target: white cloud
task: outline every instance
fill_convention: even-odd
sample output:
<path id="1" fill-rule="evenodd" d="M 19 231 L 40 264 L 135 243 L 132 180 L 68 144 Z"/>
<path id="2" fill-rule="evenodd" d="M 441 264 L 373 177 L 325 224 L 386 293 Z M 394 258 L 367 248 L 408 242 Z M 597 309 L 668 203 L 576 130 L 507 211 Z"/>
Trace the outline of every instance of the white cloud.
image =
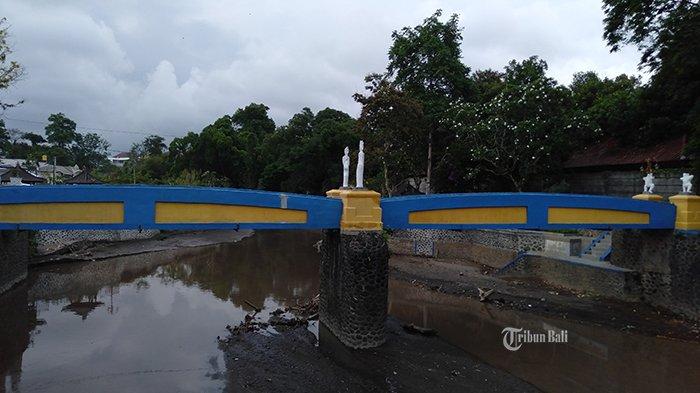
<path id="1" fill-rule="evenodd" d="M 27 77 L 9 92 L 10 98 L 25 98 L 26 104 L 5 114 L 9 117 L 43 122 L 50 113 L 62 111 L 82 126 L 181 135 L 190 130 L 198 131 L 218 117 L 254 101 L 267 104 L 276 123 L 281 124 L 306 105 L 317 111 L 329 106 L 357 115 L 360 107 L 350 97 L 363 88 L 363 75 L 384 70 L 392 30 L 417 25 L 439 7 L 447 15 L 457 12 L 464 27 L 463 59 L 472 69 L 501 68 L 511 59 L 521 59 L 536 54 L 549 62 L 551 75 L 567 84 L 575 71 L 594 70 L 609 77 L 623 72 L 636 73 L 637 53 L 632 49 L 610 55 L 602 39 L 602 12 L 598 0 L 548 1 L 432 1 L 409 5 L 404 1 L 358 2 L 187 1 L 139 2 L 135 0 L 101 3 L 83 1 L 68 4 L 38 1 L 4 0 L 0 13 L 9 19 L 16 57 L 27 69 Z M 104 133 L 116 149 L 125 149 L 141 136 L 130 134 Z M 26 129 L 41 129 L 42 125 L 8 120 L 8 125 Z"/>

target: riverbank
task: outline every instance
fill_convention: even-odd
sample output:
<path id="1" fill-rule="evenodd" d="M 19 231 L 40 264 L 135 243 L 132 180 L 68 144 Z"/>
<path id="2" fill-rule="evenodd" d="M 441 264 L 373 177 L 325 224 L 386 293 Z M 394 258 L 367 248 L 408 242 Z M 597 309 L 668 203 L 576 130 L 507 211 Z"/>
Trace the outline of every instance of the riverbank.
<path id="1" fill-rule="evenodd" d="M 92 261 L 154 252 L 169 251 L 184 248 L 190 248 L 236 242 L 253 235 L 253 230 L 214 230 L 210 231 L 163 232 L 151 238 L 126 241 L 85 241 L 76 243 L 48 255 L 36 256 L 31 259 L 30 264 L 40 264 L 53 262 Z"/>
<path id="2" fill-rule="evenodd" d="M 390 262 L 390 275 L 392 279 L 402 281 L 427 290 L 479 301 L 479 288 L 483 291 L 493 290 L 483 302 L 499 309 L 521 311 L 540 316 L 570 321 L 651 336 L 700 342 L 700 323 L 640 302 L 628 302 L 589 295 L 555 287 L 535 279 L 519 278 L 502 278 L 495 275 L 496 269 L 487 266 L 461 260 L 430 258 L 402 255 L 392 255 Z"/>

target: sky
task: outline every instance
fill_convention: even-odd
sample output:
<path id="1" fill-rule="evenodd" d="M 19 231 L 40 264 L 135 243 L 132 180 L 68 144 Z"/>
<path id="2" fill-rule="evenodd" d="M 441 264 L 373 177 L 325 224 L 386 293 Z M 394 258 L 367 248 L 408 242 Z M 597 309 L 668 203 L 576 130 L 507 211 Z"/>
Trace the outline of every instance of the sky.
<path id="1" fill-rule="evenodd" d="M 308 106 L 315 112 L 330 107 L 358 116 L 361 107 L 351 99 L 354 93 L 363 91 L 365 74 L 385 71 L 392 32 L 405 26 L 416 26 L 438 9 L 443 9 L 443 19 L 456 12 L 463 30 L 462 61 L 472 69 L 501 69 L 512 59 L 521 60 L 535 54 L 548 62 L 550 75 L 563 84 L 569 84 L 575 72 L 593 70 L 604 76 L 615 76 L 621 73 L 638 74 L 639 53 L 632 47 L 611 54 L 602 39 L 603 14 L 599 0 L 384 1 L 328 1 L 122 0 L 113 2 L 32 0 L 1 0 L 0 17 L 7 17 L 14 52 L 12 57 L 25 67 L 24 79 L 0 95 L 4 101 L 23 99 L 25 103 L 2 114 L 8 127 L 42 133 L 48 114 L 62 112 L 78 123 L 78 132 L 96 132 L 112 143 L 112 151 L 123 151 L 149 134 L 160 134 L 169 141 L 190 131 L 197 132 L 220 117 L 252 102 L 265 104 L 277 125 L 284 125 L 293 114 Z"/>

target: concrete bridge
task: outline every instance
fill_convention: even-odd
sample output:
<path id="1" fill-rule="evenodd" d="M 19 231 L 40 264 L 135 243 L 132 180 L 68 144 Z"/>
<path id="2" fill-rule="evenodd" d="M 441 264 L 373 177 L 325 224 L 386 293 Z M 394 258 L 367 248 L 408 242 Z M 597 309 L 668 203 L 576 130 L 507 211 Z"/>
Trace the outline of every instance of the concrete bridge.
<path id="1" fill-rule="evenodd" d="M 374 347 L 384 342 L 384 324 L 387 310 L 388 248 L 381 229 L 479 229 L 600 229 L 661 230 L 700 231 L 700 197 L 687 195 L 672 197 L 670 203 L 638 199 L 582 195 L 529 193 L 454 194 L 400 197 L 382 199 L 378 193 L 364 189 L 341 189 L 329 191 L 325 197 L 262 191 L 216 188 L 155 186 L 75 186 L 0 187 L 0 249 L 0 284 L 9 281 L 2 276 L 15 271 L 16 262 L 10 261 L 9 243 L 17 241 L 14 235 L 26 230 L 53 229 L 154 229 L 177 230 L 237 229 L 324 229 L 321 264 L 320 319 L 345 345 L 356 348 Z"/>
<path id="2" fill-rule="evenodd" d="M 504 229 L 538 229 L 542 230 L 587 228 L 602 229 L 624 228 L 645 229 L 671 229 L 675 227 L 676 208 L 673 204 L 614 197 L 563 194 L 521 193 L 444 194 L 380 199 L 379 194 L 364 190 L 335 190 L 329 192 L 329 198 L 296 194 L 220 188 L 151 186 L 68 186 L 0 187 L 0 230 L 79 229 L 154 229 L 177 230 L 236 229 L 338 229 L 351 222 L 351 217 L 357 216 L 356 229 L 368 229 L 361 217 L 374 222 L 374 228 L 473 229 L 481 228 Z"/>

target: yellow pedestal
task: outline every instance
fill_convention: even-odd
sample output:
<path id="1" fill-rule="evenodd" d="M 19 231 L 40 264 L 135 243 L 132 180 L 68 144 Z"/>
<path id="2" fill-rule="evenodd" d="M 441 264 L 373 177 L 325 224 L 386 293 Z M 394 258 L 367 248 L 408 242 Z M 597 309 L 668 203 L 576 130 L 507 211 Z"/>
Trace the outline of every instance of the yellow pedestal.
<path id="1" fill-rule="evenodd" d="M 634 199 L 649 201 L 659 202 L 663 200 L 663 199 L 660 195 L 652 194 L 639 194 L 632 197 Z"/>
<path id="2" fill-rule="evenodd" d="M 700 230 L 700 196 L 694 195 L 687 195 L 676 195 L 669 198 L 669 201 L 676 206 L 676 220 L 675 225 L 676 229 L 687 230 Z"/>
<path id="3" fill-rule="evenodd" d="M 341 199 L 343 203 L 343 210 L 340 227 L 344 230 L 382 230 L 382 216 L 380 204 L 380 194 L 374 191 L 368 190 L 342 189 L 334 189 L 326 193 L 328 197 Z"/>

